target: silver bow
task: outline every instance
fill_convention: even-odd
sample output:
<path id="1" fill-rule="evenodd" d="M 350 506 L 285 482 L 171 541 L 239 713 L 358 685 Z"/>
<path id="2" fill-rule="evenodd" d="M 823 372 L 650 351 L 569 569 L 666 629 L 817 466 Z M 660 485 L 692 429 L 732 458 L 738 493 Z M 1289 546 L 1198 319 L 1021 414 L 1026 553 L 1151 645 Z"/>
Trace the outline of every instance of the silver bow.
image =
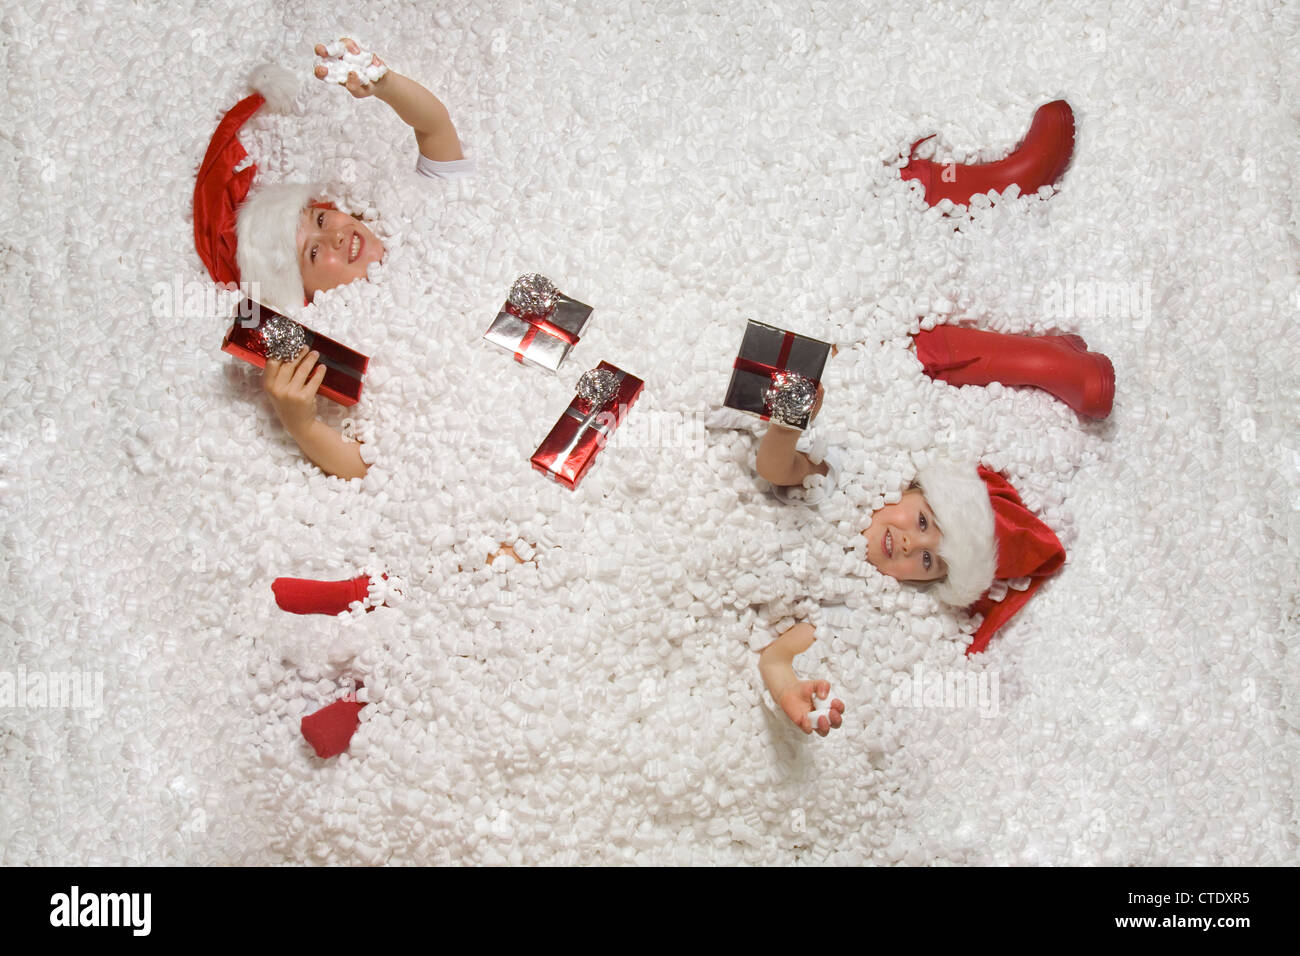
<path id="1" fill-rule="evenodd" d="M 812 381 L 799 373 L 788 371 L 781 371 L 773 374 L 771 387 L 764 392 L 764 400 L 771 409 L 771 418 L 781 423 L 800 427 L 815 403 L 817 388 Z"/>
<path id="2" fill-rule="evenodd" d="M 524 314 L 541 315 L 549 315 L 554 309 L 558 301 L 559 293 L 553 283 L 545 276 L 534 273 L 520 275 L 513 284 L 508 297 L 509 303 Z"/>
<path id="3" fill-rule="evenodd" d="M 577 382 L 577 393 L 579 397 L 592 404 L 594 408 L 602 408 L 605 404 L 618 390 L 618 377 L 607 369 L 597 368 L 585 372 Z"/>
<path id="4" fill-rule="evenodd" d="M 276 315 L 266 319 L 259 329 L 264 343 L 266 358 L 284 362 L 292 360 L 306 345 L 306 334 L 302 326 L 285 317 Z"/>

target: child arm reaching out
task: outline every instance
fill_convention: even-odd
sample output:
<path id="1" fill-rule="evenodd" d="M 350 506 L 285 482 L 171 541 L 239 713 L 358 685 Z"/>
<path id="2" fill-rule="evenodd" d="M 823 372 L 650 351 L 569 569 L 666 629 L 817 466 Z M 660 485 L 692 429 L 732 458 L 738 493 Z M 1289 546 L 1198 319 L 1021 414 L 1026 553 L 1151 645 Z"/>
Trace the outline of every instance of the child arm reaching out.
<path id="1" fill-rule="evenodd" d="M 843 701 L 829 699 L 831 685 L 825 680 L 800 680 L 793 667 L 793 658 L 808 649 L 815 642 L 814 627 L 806 623 L 800 623 L 786 631 L 760 653 L 759 669 L 765 685 L 774 700 L 783 710 L 792 722 L 808 735 L 815 729 L 820 736 L 828 736 L 830 729 L 842 726 Z M 824 703 L 829 705 L 830 716 L 818 718 L 817 726 L 813 727 L 808 716 L 816 704 Z"/>
<path id="2" fill-rule="evenodd" d="M 802 433 L 799 429 L 790 427 L 772 420 L 757 452 L 756 469 L 760 476 L 775 486 L 791 486 L 801 484 L 806 476 L 813 474 L 827 475 L 828 468 L 825 462 L 815 465 L 805 453 L 797 451 L 795 447 Z M 809 427 L 820 409 L 825 390 L 819 383 L 815 402 L 809 417 Z"/>
<path id="3" fill-rule="evenodd" d="M 420 155 L 437 163 L 464 159 L 463 151 L 448 111 L 443 103 L 430 91 L 418 83 L 390 69 L 384 76 L 372 83 L 363 85 L 354 71 L 349 74 L 345 87 L 355 98 L 375 96 L 389 105 L 402 120 L 413 129 Z M 351 53 L 359 53 L 360 49 L 354 40 L 345 37 L 343 41 Z M 323 80 L 328 73 L 325 66 L 317 65 L 314 75 Z M 317 43 L 315 50 L 317 56 L 327 56 L 325 45 Z M 375 54 L 371 62 L 377 66 L 383 65 L 382 60 Z"/>

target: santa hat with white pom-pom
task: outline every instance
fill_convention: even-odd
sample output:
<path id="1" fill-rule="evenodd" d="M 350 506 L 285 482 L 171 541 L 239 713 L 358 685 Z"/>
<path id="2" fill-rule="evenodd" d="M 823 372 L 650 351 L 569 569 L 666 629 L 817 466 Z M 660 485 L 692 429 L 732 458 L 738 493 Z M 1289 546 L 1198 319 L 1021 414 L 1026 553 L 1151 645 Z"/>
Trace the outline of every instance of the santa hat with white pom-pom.
<path id="1" fill-rule="evenodd" d="M 932 593 L 943 602 L 956 607 L 966 607 L 985 616 L 966 654 L 982 652 L 995 632 L 1030 600 L 1043 581 L 1063 565 L 1066 554 L 1055 533 L 1026 507 L 1013 487 L 1003 476 L 985 467 L 937 461 L 918 469 L 917 478 L 942 534 L 937 551 L 948 567 L 948 575 L 933 586 Z M 1009 590 L 1000 601 L 987 594 L 995 579 L 1022 581 L 1029 578 L 1027 588 Z"/>
<path id="2" fill-rule="evenodd" d="M 288 183 L 262 186 L 249 193 L 257 169 L 253 163 L 235 172 L 248 155 L 238 139 L 239 128 L 263 105 L 273 112 L 291 113 L 301 84 L 298 77 L 288 69 L 268 64 L 254 70 L 249 82 L 256 92 L 242 100 L 226 113 L 213 135 L 197 177 L 193 201 L 196 250 L 216 282 L 241 283 L 248 294 L 276 311 L 293 316 L 304 304 L 304 295 L 296 247 L 296 237 L 299 215 L 319 189 L 314 184 Z"/>

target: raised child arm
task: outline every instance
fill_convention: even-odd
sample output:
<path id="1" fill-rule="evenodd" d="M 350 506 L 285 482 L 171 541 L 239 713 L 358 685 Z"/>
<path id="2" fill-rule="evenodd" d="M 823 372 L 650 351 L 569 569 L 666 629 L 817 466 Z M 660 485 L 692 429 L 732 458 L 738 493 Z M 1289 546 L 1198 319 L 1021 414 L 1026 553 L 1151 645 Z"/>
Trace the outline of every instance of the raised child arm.
<path id="1" fill-rule="evenodd" d="M 372 95 L 387 103 L 402 120 L 414 130 L 419 152 L 428 159 L 436 161 L 450 161 L 464 158 L 462 148 L 447 109 L 437 97 L 419 83 L 390 69 L 382 78 L 367 85 L 361 84 L 355 73 L 350 73 L 345 87 L 355 98 L 364 98 Z M 348 38 L 342 39 L 352 53 L 359 53 L 360 49 L 356 42 Z M 318 44 L 315 49 L 317 56 L 327 56 L 324 44 Z M 325 68 L 317 65 L 316 76 L 324 80 L 326 73 Z M 382 60 L 375 54 L 371 61 L 377 65 L 382 65 Z"/>
<path id="2" fill-rule="evenodd" d="M 801 434 L 800 430 L 772 421 L 761 443 L 757 454 L 756 469 L 760 476 L 774 485 L 783 486 L 799 485 L 810 474 L 827 474 L 828 469 L 825 463 L 814 465 L 806 454 L 797 451 L 795 447 Z M 824 390 L 819 384 L 816 399 L 809 420 L 809 426 L 821 407 Z"/>

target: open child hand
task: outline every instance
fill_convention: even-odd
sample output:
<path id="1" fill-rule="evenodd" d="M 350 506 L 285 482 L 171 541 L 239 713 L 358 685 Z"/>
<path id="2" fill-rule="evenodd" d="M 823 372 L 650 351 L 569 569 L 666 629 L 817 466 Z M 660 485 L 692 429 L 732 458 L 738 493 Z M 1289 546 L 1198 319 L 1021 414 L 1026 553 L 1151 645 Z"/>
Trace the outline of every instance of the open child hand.
<path id="1" fill-rule="evenodd" d="M 382 78 L 366 84 L 362 83 L 360 78 L 355 70 L 349 70 L 344 86 L 354 98 L 364 98 L 375 94 L 375 83 L 382 82 Z M 354 56 L 361 54 L 360 46 L 353 39 L 345 37 L 341 39 L 348 52 Z M 331 69 L 322 64 L 317 64 L 313 74 L 320 80 L 328 80 Z M 333 59 L 325 44 L 317 44 L 314 49 L 317 56 L 326 59 Z M 371 67 L 386 67 L 377 54 L 372 54 L 370 62 Z"/>
<path id="2" fill-rule="evenodd" d="M 279 418 L 290 434 L 296 436 L 311 425 L 316 416 L 316 394 L 326 372 L 326 365 L 316 363 L 320 353 L 304 349 L 293 361 L 283 362 L 267 358 L 264 378 L 264 389 L 269 395 Z"/>
<path id="3" fill-rule="evenodd" d="M 801 680 L 790 684 L 780 694 L 778 702 L 791 721 L 808 735 L 815 730 L 820 736 L 828 736 L 830 729 L 841 727 L 844 703 L 838 699 L 831 701 L 822 695 L 829 695 L 830 686 L 828 681 Z M 812 710 L 829 702 L 830 715 L 820 717 L 815 727 L 808 716 Z"/>

